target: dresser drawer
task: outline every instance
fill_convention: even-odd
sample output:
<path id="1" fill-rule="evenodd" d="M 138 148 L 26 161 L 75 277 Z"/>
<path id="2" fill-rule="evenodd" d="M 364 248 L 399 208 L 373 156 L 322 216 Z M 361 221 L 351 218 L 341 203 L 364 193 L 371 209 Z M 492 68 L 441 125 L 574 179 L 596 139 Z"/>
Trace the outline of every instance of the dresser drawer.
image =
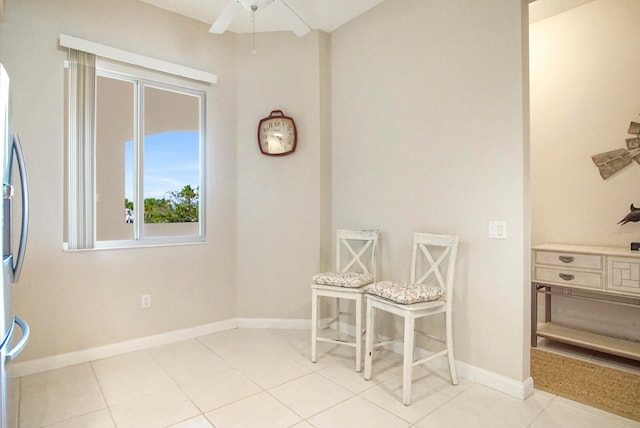
<path id="1" fill-rule="evenodd" d="M 640 259 L 636 258 L 614 257 L 607 257 L 607 290 L 617 292 L 632 294 L 640 296 Z"/>
<path id="2" fill-rule="evenodd" d="M 568 269 L 551 268 L 537 266 L 534 268 L 533 281 L 537 282 L 554 284 L 577 287 L 598 290 L 603 290 L 603 274 L 598 272 L 592 272 L 576 271 Z"/>
<path id="3" fill-rule="evenodd" d="M 535 251 L 535 264 L 540 264 L 554 266 L 560 266 L 575 269 L 585 269 L 603 271 L 603 256 L 595 254 L 585 254 L 547 251 Z"/>

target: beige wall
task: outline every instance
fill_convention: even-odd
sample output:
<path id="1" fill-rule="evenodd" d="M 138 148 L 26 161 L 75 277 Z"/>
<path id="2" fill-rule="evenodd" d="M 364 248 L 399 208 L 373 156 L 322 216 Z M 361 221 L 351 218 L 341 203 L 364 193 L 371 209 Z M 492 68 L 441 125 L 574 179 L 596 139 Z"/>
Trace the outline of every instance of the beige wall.
<path id="1" fill-rule="evenodd" d="M 329 143 L 326 139 L 328 124 L 321 121 L 321 112 L 326 102 L 322 97 L 321 74 L 327 66 L 327 54 L 321 49 L 328 34 L 315 31 L 301 39 L 289 32 L 259 34 L 256 39 L 257 55 L 251 55 L 251 35 L 239 36 L 236 43 L 237 81 L 237 175 L 238 316 L 244 318 L 282 318 L 307 319 L 310 314 L 310 279 L 320 268 L 321 206 L 322 181 L 329 173 L 327 166 L 322 164 L 321 152 Z M 298 136 L 296 151 L 291 155 L 275 157 L 261 155 L 256 138 L 258 121 L 277 108 L 295 119 Z"/>
<path id="2" fill-rule="evenodd" d="M 629 122 L 639 120 L 640 106 L 637 95 L 640 90 L 639 58 L 635 53 L 640 35 L 640 3 L 636 0 L 595 0 L 582 6 L 533 24 L 530 28 L 531 49 L 532 239 L 533 244 L 556 243 L 626 247 L 633 241 L 640 241 L 640 223 L 617 224 L 628 212 L 630 204 L 640 205 L 638 186 L 640 179 L 640 166 L 634 163 L 605 181 L 591 159 L 592 155 L 625 147 Z M 637 309 L 568 300 L 557 299 L 554 316 L 556 321 L 606 333 L 640 339 L 640 322 Z"/>
<path id="3" fill-rule="evenodd" d="M 14 0 L 6 3 L 5 20 L 0 22 L 0 59 L 11 75 L 14 89 L 15 127 L 20 133 L 28 166 L 31 191 L 31 225 L 24 269 L 16 294 L 16 312 L 31 324 L 31 339 L 21 360 L 84 349 L 232 318 L 236 316 L 235 253 L 235 98 L 233 46 L 226 37 L 211 37 L 207 25 L 130 0 L 97 1 L 67 0 Z M 201 245 L 104 251 L 66 252 L 62 251 L 63 207 L 63 62 L 68 54 L 58 46 L 58 35 L 63 33 L 218 74 L 219 84 L 210 86 L 207 96 L 208 126 L 207 159 L 208 164 L 207 209 L 208 243 Z M 143 292 L 152 294 L 152 308 L 140 309 L 140 296 Z"/>
<path id="4" fill-rule="evenodd" d="M 526 167 L 529 148 L 524 137 L 527 124 L 523 44 L 527 28 L 522 26 L 521 3 L 508 0 L 461 0 L 444 2 L 435 0 L 389 0 L 332 34 L 333 226 L 337 228 L 378 228 L 381 232 L 381 279 L 409 279 L 411 235 L 416 231 L 460 234 L 453 308 L 455 359 L 521 381 L 528 377 L 528 242 Z M 508 239 L 488 240 L 487 233 L 489 220 L 507 221 Z"/>

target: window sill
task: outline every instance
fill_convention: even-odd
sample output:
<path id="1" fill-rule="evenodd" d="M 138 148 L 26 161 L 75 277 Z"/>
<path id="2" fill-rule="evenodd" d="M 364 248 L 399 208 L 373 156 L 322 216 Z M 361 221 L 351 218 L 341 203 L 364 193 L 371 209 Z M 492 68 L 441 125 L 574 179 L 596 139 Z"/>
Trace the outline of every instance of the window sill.
<path id="1" fill-rule="evenodd" d="M 69 249 L 67 241 L 63 243 L 63 250 L 66 252 L 77 252 L 92 251 L 109 250 L 150 248 L 159 247 L 175 246 L 198 245 L 207 244 L 205 237 L 195 237 L 192 239 L 186 239 L 182 237 L 179 239 L 164 238 L 158 239 L 151 239 L 136 241 L 104 241 L 96 242 L 95 247 L 86 249 Z"/>

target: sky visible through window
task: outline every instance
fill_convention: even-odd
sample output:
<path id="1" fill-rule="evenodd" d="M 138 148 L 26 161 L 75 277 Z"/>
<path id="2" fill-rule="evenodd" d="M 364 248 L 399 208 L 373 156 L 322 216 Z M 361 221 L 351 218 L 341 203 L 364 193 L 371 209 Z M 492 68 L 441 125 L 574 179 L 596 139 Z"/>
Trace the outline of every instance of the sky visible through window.
<path id="1" fill-rule="evenodd" d="M 160 199 L 169 197 L 168 192 L 181 190 L 184 186 L 189 185 L 194 189 L 199 186 L 199 132 L 169 132 L 145 136 L 144 145 L 144 198 L 156 198 Z M 125 143 L 125 198 L 133 201 L 133 142 L 129 141 Z"/>

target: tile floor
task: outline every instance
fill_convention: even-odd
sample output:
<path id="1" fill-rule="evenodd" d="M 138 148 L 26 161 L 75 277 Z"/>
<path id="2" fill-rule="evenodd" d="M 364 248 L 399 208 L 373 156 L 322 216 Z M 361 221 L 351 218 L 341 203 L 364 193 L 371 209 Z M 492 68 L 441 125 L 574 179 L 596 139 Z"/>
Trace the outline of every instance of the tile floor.
<path id="1" fill-rule="evenodd" d="M 125 428 L 170 427 L 174 428 L 283 427 L 351 428 L 436 427 L 494 427 L 571 428 L 640 427 L 639 423 L 539 391 L 523 401 L 464 379 L 456 386 L 450 385 L 447 372 L 420 366 L 414 373 L 413 404 L 407 407 L 401 404 L 401 356 L 381 350 L 374 361 L 374 379 L 367 381 L 354 371 L 352 349 L 324 343 L 319 344 L 319 360 L 315 365 L 309 361 L 310 340 L 308 331 L 235 329 L 179 343 L 23 377 L 20 381 L 20 428 Z"/>

